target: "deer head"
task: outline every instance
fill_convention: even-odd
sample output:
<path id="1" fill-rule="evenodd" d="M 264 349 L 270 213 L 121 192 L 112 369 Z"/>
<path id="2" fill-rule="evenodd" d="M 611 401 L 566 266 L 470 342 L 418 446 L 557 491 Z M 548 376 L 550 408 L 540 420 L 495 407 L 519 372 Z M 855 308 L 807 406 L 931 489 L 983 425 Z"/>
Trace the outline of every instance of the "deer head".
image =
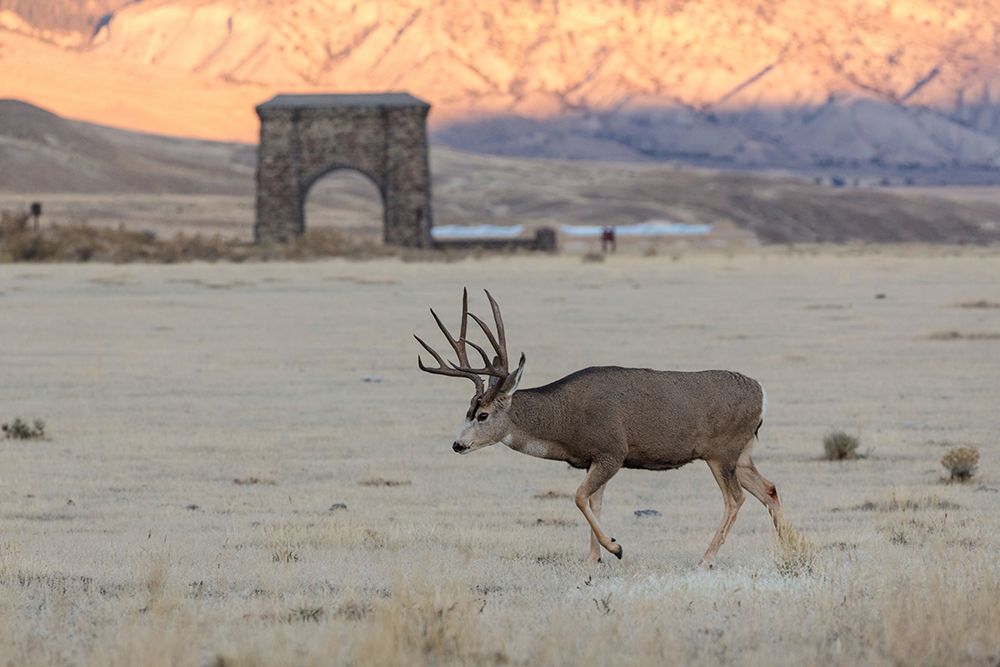
<path id="1" fill-rule="evenodd" d="M 426 367 L 418 355 L 418 365 L 421 370 L 429 373 L 469 379 L 475 383 L 476 391 L 453 446 L 453 451 L 464 454 L 499 442 L 511 432 L 513 426 L 509 416 L 511 401 L 523 374 L 525 357 L 522 353 L 517 369 L 513 373 L 509 372 L 505 333 L 499 306 L 490 293 L 486 291 L 493 313 L 496 329 L 496 336 L 481 319 L 468 311 L 468 301 L 467 290 L 463 290 L 463 303 L 460 335 L 456 340 L 431 308 L 431 314 L 457 356 L 458 364 L 447 361 L 419 337 L 414 336 L 419 344 L 431 354 L 438 363 L 438 367 Z M 492 360 L 484 349 L 467 338 L 467 323 L 470 316 L 482 330 L 496 353 Z M 473 348 L 481 357 L 484 364 L 481 368 L 473 368 L 468 359 L 468 347 Z"/>

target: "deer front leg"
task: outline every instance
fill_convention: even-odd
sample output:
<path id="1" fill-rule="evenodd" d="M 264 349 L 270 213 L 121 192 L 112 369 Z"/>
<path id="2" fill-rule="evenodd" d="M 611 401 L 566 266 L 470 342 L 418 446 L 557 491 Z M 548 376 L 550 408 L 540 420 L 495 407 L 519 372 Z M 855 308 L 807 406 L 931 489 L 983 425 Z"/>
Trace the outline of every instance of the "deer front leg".
<path id="1" fill-rule="evenodd" d="M 722 522 L 699 565 L 702 569 L 710 569 L 714 568 L 714 558 L 717 552 L 724 542 L 731 527 L 744 500 L 744 494 L 738 480 L 736 466 L 713 461 L 707 461 L 709 467 L 719 486 L 722 493 L 725 505 L 725 515 Z"/>
<path id="2" fill-rule="evenodd" d="M 606 534 L 600 526 L 590 506 L 590 498 L 610 480 L 620 470 L 621 464 L 605 460 L 592 463 L 585 478 L 577 490 L 575 497 L 575 501 L 578 508 L 584 515 L 590 526 L 593 534 L 599 544 L 618 558 L 622 558 L 623 551 L 622 547 Z"/>
<path id="3" fill-rule="evenodd" d="M 590 506 L 596 520 L 600 521 L 603 499 L 603 495 L 607 485 L 603 484 L 590 498 Z M 593 563 L 601 563 L 601 556 L 600 545 L 593 530 L 588 530 L 590 541 L 590 550 L 588 562 Z"/>

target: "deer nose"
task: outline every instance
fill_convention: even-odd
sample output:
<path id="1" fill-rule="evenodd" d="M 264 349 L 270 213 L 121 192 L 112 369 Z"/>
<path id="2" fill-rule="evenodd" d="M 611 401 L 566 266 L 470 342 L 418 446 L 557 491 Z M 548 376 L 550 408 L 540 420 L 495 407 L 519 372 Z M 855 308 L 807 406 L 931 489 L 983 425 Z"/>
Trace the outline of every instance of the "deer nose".
<path id="1" fill-rule="evenodd" d="M 460 443 L 461 442 L 455 441 L 453 444 L 453 451 L 460 453 L 461 452 L 467 448 Z"/>

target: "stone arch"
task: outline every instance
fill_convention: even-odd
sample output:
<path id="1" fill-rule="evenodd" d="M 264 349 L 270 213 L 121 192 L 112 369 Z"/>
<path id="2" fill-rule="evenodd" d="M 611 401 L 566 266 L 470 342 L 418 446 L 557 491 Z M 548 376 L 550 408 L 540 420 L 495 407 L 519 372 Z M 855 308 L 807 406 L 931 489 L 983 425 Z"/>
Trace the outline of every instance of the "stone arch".
<path id="1" fill-rule="evenodd" d="M 305 232 L 304 203 L 309 189 L 319 178 L 337 169 L 353 169 L 372 179 L 382 197 L 385 242 L 390 244 L 423 247 L 431 245 L 431 186 L 427 147 L 426 120 L 431 105 L 405 93 L 367 95 L 280 95 L 256 107 L 261 123 L 257 170 L 257 196 L 255 237 L 258 241 L 283 242 Z"/>
<path id="2" fill-rule="evenodd" d="M 383 230 L 389 226 L 388 209 L 385 192 L 377 177 L 357 167 L 338 162 L 334 162 L 303 177 L 300 185 L 301 191 L 299 195 L 299 221 L 296 228 L 306 229 L 306 206 L 309 194 L 314 185 L 327 176 L 339 172 L 350 172 L 354 174 L 359 174 L 372 184 L 378 193 L 378 199 L 382 212 Z"/>

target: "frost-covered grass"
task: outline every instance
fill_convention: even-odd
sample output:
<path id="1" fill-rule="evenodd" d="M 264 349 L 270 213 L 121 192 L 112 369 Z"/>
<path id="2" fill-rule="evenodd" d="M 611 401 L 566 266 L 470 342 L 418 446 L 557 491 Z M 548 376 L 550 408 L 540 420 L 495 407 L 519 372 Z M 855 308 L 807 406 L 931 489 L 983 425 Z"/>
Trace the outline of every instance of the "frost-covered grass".
<path id="1" fill-rule="evenodd" d="M 46 415 L 49 439 L 0 442 L 0 664 L 21 665 L 764 664 L 996 664 L 1000 657 L 1000 498 L 992 367 L 982 361 L 1000 352 L 996 341 L 930 342 L 923 332 L 1000 326 L 989 311 L 952 308 L 952 304 L 997 291 L 1000 266 L 993 256 L 839 256 L 816 254 L 620 258 L 585 267 L 576 258 L 520 258 L 419 265 L 390 260 L 306 264 L 0 267 L 0 340 L 5 341 L 0 401 L 6 414 Z M 571 497 L 582 473 L 495 447 L 462 458 L 451 453 L 452 432 L 466 411 L 471 384 L 419 374 L 410 332 L 433 335 L 427 305 L 454 323 L 463 286 L 483 282 L 501 300 L 511 348 L 528 356 L 525 385 L 543 384 L 584 365 L 607 363 L 686 369 L 718 367 L 744 371 L 766 384 L 770 408 L 753 455 L 762 473 L 777 485 L 788 521 L 803 541 L 779 547 L 765 510 L 749 495 L 712 572 L 695 569 L 724 512 L 720 493 L 703 463 L 664 473 L 623 471 L 608 486 L 602 522 L 625 547 L 625 558 L 587 566 L 587 531 Z M 816 444 L 833 426 L 861 434 L 874 455 L 832 466 L 816 457 Z M 941 472 L 942 442 L 975 443 L 982 455 L 973 484 L 945 484 Z M 634 516 L 647 507 L 661 516 Z"/>

